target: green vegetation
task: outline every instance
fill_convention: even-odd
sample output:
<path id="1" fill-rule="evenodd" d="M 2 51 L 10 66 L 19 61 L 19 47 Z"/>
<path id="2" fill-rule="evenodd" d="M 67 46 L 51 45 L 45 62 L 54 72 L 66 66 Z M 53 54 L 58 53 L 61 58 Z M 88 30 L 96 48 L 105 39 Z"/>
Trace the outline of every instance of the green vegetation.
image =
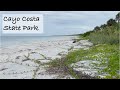
<path id="1" fill-rule="evenodd" d="M 69 75 L 69 74 L 73 76 L 74 78 L 79 79 L 80 77 L 74 72 L 72 67 L 69 66 L 69 63 L 73 62 L 69 60 L 68 59 L 67 61 L 68 57 L 63 57 L 60 59 L 56 59 L 46 64 L 50 65 L 49 66 L 48 72 L 49 70 L 49 72 L 53 72 L 61 74 L 63 74 L 63 77 L 65 75 Z M 68 53 L 68 55 L 69 55 L 69 54 Z M 70 59 L 70 58 L 69 57 L 69 59 Z M 72 59 L 71 58 L 71 60 L 72 60 Z"/>
<path id="2" fill-rule="evenodd" d="M 67 67 L 67 69 L 65 72 L 67 71 L 69 73 L 73 76 L 77 78 L 81 78 L 79 77 L 73 72 L 71 66 L 70 68 L 70 64 L 77 62 L 81 60 L 96 60 L 101 62 L 101 63 L 96 65 L 96 66 L 103 67 L 107 66 L 106 68 L 98 72 L 102 73 L 104 72 L 108 74 L 110 74 L 105 78 L 119 78 L 118 72 L 119 68 L 119 49 L 118 47 L 120 46 L 116 45 L 101 44 L 90 48 L 91 49 L 85 50 L 82 49 L 71 52 L 65 57 L 60 60 L 55 60 L 49 63 L 51 66 L 56 68 L 56 67 L 60 69 L 60 68 L 62 69 L 66 69 L 64 68 Z"/>
<path id="3" fill-rule="evenodd" d="M 107 27 L 103 29 L 96 32 L 91 33 L 87 36 L 85 37 L 88 38 L 93 44 L 97 45 L 98 44 L 111 44 L 111 45 L 115 44 L 119 44 L 119 29 L 118 31 L 116 25 L 115 27 L 113 26 L 109 27 L 108 25 Z"/>
<path id="4" fill-rule="evenodd" d="M 119 71 L 120 73 L 119 66 L 120 66 L 119 59 L 119 40 L 120 24 L 120 13 L 118 13 L 115 19 L 111 19 L 107 21 L 107 23 L 100 26 L 96 26 L 94 29 L 94 30 L 87 32 L 79 36 L 81 38 L 82 36 L 82 39 L 87 39 L 94 44 L 90 49 L 86 50 L 84 50 L 82 49 L 71 52 L 65 57 L 60 60 L 56 60 L 50 63 L 52 64 L 49 64 L 53 67 L 67 67 L 70 74 L 76 78 L 81 78 L 73 72 L 70 66 L 73 63 L 77 62 L 81 60 L 96 60 L 102 62 L 99 64 L 95 64 L 95 66 L 101 66 L 106 67 L 103 69 L 98 71 L 99 73 L 103 73 L 104 72 L 108 74 L 106 77 L 106 78 L 111 79 L 115 78 L 116 79 L 120 78 L 120 76 Z"/>
<path id="5" fill-rule="evenodd" d="M 102 71 L 102 72 L 106 72 L 110 74 L 109 76 L 106 76 L 106 78 L 119 78 L 119 73 L 118 75 L 119 71 L 119 40 L 120 24 L 119 20 L 120 22 L 120 14 L 119 12 L 116 16 L 115 20 L 113 19 L 108 20 L 107 23 L 108 24 L 104 24 L 99 27 L 100 26 L 95 27 L 92 33 L 91 31 L 86 33 L 82 35 L 84 39 L 85 38 L 86 38 L 90 40 L 94 45 L 98 45 L 101 44 L 100 47 L 93 46 L 95 47 L 93 48 L 97 48 L 97 49 L 101 47 L 102 51 L 103 49 L 102 53 L 101 51 L 96 51 L 98 50 L 94 49 L 97 54 L 98 52 L 103 54 L 104 58 L 101 59 L 104 61 L 104 62 L 108 60 L 108 62 L 108 63 L 103 65 L 108 66 L 103 70 Z M 85 35 L 88 33 L 89 33 L 89 35 Z M 89 52 L 92 53 L 93 53 L 93 51 Z M 107 60 L 103 59 L 106 58 Z M 97 58 L 100 59 L 100 57 Z"/>

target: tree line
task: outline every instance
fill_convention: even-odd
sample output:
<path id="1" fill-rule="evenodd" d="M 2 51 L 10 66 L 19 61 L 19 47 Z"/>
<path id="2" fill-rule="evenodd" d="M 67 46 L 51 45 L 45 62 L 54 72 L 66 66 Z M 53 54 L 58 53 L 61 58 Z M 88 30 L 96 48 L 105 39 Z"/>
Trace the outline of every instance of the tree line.
<path id="1" fill-rule="evenodd" d="M 115 19 L 112 18 L 108 20 L 106 24 L 102 24 L 101 26 L 97 26 L 91 31 L 85 32 L 87 33 L 82 34 L 83 37 L 84 35 L 84 37 L 89 35 L 91 33 L 101 31 L 106 29 L 104 28 L 110 27 L 108 28 L 112 27 L 116 27 L 118 31 L 120 28 L 120 11 L 115 17 Z"/>

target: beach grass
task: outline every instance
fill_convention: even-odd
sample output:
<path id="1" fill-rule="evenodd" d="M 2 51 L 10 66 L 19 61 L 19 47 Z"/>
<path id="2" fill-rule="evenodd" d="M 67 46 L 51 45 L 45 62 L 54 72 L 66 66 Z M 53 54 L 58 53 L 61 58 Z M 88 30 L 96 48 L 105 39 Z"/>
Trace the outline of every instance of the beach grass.
<path id="1" fill-rule="evenodd" d="M 65 57 L 58 60 L 53 60 L 55 61 L 50 62 L 50 66 L 53 67 L 67 67 L 68 69 L 68 73 L 70 73 L 73 77 L 78 78 L 80 78 L 81 77 L 77 75 L 70 66 L 72 64 L 78 62 L 82 60 L 93 60 L 100 61 L 100 64 L 94 64 L 94 65 L 99 67 L 100 66 L 104 66 L 105 68 L 101 70 L 98 70 L 99 73 L 107 73 L 107 75 L 103 78 L 112 79 L 120 79 L 120 66 L 119 57 L 120 59 L 119 52 L 119 46 L 120 35 L 119 37 L 120 32 L 120 28 L 118 28 L 120 24 L 120 23 L 118 23 L 113 20 L 115 22 L 108 23 L 107 21 L 107 23 L 103 28 L 102 24 L 97 30 L 95 29 L 92 31 L 90 31 L 80 35 L 78 41 L 82 39 L 86 39 L 93 43 L 93 46 L 86 50 L 82 49 L 76 50 L 68 53 Z"/>
<path id="2" fill-rule="evenodd" d="M 79 61 L 84 60 L 94 60 L 102 62 L 99 64 L 94 64 L 95 66 L 99 66 L 100 68 L 100 66 L 104 67 L 102 66 L 107 67 L 102 70 L 98 71 L 100 73 L 105 73 L 109 74 L 105 77 L 108 78 L 119 78 L 119 73 L 118 75 L 119 69 L 119 50 L 118 45 L 113 45 L 101 44 L 99 45 L 94 46 L 87 50 L 81 49 L 71 52 L 65 57 L 58 60 L 58 59 L 53 61 L 49 63 L 50 67 L 65 69 L 66 66 L 67 68 L 68 69 L 63 71 L 70 73 L 68 74 L 70 74 L 74 77 L 78 79 L 81 77 L 77 75 L 76 75 L 73 70 L 71 66 L 70 68 L 70 65 Z"/>

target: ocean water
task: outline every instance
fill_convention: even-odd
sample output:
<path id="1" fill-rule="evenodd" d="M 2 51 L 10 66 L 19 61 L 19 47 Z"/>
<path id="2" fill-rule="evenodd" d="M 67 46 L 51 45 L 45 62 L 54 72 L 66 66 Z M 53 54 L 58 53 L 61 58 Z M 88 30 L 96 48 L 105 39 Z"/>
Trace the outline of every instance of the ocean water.
<path id="1" fill-rule="evenodd" d="M 9 47 L 14 45 L 18 45 L 30 43 L 35 42 L 45 41 L 49 41 L 53 40 L 64 39 L 62 40 L 70 38 L 70 36 L 1 36 L 0 39 L 0 45 L 1 49 L 2 47 L 6 48 L 4 47 Z"/>

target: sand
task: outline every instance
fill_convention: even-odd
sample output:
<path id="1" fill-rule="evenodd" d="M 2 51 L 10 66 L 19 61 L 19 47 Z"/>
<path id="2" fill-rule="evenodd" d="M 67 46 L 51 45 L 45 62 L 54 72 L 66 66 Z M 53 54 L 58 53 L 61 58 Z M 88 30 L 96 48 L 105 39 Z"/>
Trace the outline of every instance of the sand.
<path id="1" fill-rule="evenodd" d="M 73 42 L 73 38 L 77 38 L 75 37 L 70 37 L 70 36 L 66 38 L 57 39 L 49 41 L 49 40 L 46 41 L 34 42 L 27 44 L 21 44 L 16 46 L 12 46 L 5 48 L 0 48 L 0 79 L 35 79 L 55 79 L 59 77 L 59 75 L 57 74 L 52 74 L 52 75 L 46 72 L 46 67 L 48 66 L 44 65 L 44 64 L 49 62 L 57 58 L 61 58 L 64 55 L 66 55 L 71 51 L 70 48 L 73 47 L 73 50 L 79 49 L 80 48 L 89 49 L 89 46 L 93 45 L 87 40 L 81 40 L 80 42 L 74 43 Z M 66 76 L 65 75 L 64 79 L 69 78 L 74 78 L 70 75 Z M 62 79 L 61 77 L 60 79 Z"/>

